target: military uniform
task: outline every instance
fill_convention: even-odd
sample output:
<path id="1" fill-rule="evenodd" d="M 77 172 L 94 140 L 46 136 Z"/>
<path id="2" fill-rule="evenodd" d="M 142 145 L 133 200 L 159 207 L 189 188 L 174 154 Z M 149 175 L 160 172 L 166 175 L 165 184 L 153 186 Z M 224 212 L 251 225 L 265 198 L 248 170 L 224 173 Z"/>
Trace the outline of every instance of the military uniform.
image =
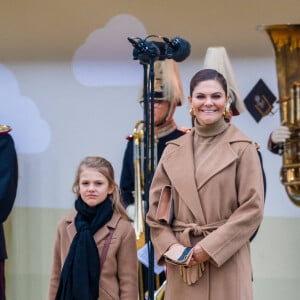
<path id="1" fill-rule="evenodd" d="M 5 299 L 5 289 L 4 266 L 4 262 L 7 257 L 3 224 L 5 222 L 9 215 L 13 206 L 16 194 L 17 187 L 18 173 L 17 158 L 13 139 L 9 133 L 3 129 L 0 132 L 0 299 L 3 300 Z"/>
<path id="2" fill-rule="evenodd" d="M 121 188 L 122 201 L 125 207 L 131 204 L 134 204 L 134 198 L 133 194 L 134 188 L 134 175 L 133 150 L 134 144 L 133 137 L 129 135 L 126 148 L 123 159 L 122 172 L 121 170 L 120 190 Z M 166 135 L 160 136 L 157 142 L 157 162 L 160 158 L 167 142 L 171 140 L 175 139 L 183 135 L 186 131 L 183 129 L 178 129 L 174 123 L 172 132 L 166 130 Z"/>

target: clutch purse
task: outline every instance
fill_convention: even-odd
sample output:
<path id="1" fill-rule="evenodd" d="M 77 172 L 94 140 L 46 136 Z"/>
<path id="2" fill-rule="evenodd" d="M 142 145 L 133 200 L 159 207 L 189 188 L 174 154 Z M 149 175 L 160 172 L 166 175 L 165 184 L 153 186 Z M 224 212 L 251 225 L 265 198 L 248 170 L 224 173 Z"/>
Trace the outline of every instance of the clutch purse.
<path id="1" fill-rule="evenodd" d="M 162 188 L 161 192 L 157 209 L 156 215 L 156 219 L 162 223 L 168 224 L 172 224 L 174 213 L 174 205 L 172 195 L 172 188 L 170 185 L 166 185 Z"/>
<path id="2" fill-rule="evenodd" d="M 193 248 L 191 247 L 185 247 L 179 244 L 174 245 L 176 246 L 171 247 L 164 255 L 166 261 L 173 264 L 178 265 L 186 266 L 188 265 L 193 254 Z"/>

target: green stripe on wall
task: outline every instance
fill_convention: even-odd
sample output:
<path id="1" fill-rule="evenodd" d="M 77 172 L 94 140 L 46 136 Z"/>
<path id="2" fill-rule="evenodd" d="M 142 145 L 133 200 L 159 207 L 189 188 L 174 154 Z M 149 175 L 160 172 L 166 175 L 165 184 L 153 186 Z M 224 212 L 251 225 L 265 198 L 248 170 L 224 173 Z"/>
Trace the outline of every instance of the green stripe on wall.
<path id="1" fill-rule="evenodd" d="M 65 209 L 41 208 L 25 208 L 15 207 L 9 219 L 5 225 L 6 238 L 8 253 L 8 259 L 6 265 L 7 299 L 12 300 L 37 300 L 46 299 L 47 295 L 50 267 L 51 267 L 53 244 L 56 226 L 59 219 L 69 211 Z"/>

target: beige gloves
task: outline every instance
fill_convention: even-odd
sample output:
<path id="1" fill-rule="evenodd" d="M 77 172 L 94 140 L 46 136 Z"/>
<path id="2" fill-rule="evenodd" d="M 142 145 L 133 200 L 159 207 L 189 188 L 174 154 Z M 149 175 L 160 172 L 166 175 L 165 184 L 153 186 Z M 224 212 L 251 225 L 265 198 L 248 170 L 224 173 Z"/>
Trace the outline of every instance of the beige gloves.
<path id="1" fill-rule="evenodd" d="M 284 143 L 287 138 L 290 138 L 291 133 L 288 127 L 280 125 L 280 126 L 275 129 L 274 130 L 271 135 L 271 140 L 274 144 L 283 143 Z"/>
<path id="2" fill-rule="evenodd" d="M 183 280 L 186 284 L 191 285 L 196 282 L 198 281 L 198 279 L 202 277 L 204 270 L 204 265 L 205 264 L 202 263 L 198 264 L 190 266 L 180 266 L 180 275 L 182 276 Z"/>
<path id="3" fill-rule="evenodd" d="M 202 263 L 189 266 L 189 263 L 192 257 L 193 253 L 193 248 L 189 247 L 185 247 L 179 244 L 173 244 L 169 249 L 164 255 L 166 261 L 173 264 L 178 265 L 180 268 L 180 275 L 182 276 L 183 280 L 186 284 L 190 285 L 196 282 L 202 275 L 204 271 L 204 264 Z"/>

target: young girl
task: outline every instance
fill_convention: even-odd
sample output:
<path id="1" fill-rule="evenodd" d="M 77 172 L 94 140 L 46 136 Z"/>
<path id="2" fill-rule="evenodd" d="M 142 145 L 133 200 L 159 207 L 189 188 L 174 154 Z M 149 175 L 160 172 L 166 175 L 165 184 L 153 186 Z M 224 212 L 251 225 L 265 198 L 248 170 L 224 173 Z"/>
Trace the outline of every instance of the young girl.
<path id="1" fill-rule="evenodd" d="M 106 159 L 99 157 L 86 157 L 79 165 L 73 187 L 73 191 L 78 197 L 75 202 L 76 212 L 72 212 L 61 220 L 58 224 L 55 242 L 53 263 L 48 296 L 49 300 L 55 299 L 104 300 L 118 299 L 123 300 L 136 300 L 138 296 L 137 258 L 136 237 L 133 227 L 120 201 L 118 188 L 115 182 L 113 167 Z"/>

